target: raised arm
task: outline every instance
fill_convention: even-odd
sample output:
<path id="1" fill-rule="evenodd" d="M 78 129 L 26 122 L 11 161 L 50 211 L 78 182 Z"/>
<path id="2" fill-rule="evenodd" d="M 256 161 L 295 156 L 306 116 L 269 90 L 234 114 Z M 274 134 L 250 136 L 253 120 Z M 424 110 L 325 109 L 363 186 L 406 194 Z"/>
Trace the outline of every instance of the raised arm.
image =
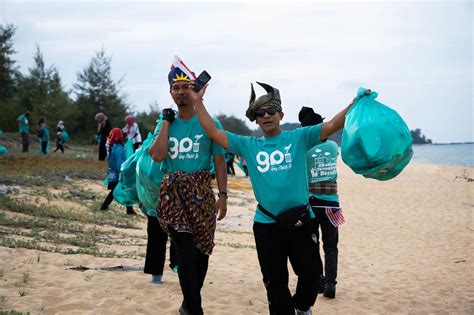
<path id="1" fill-rule="evenodd" d="M 354 98 L 352 102 L 343 110 L 334 116 L 330 121 L 323 123 L 323 125 L 321 129 L 320 138 L 323 142 L 325 140 L 331 135 L 339 130 L 344 127 L 345 119 L 345 117 L 347 113 L 350 108 L 355 102 L 358 98 Z M 372 92 L 369 88 L 365 93 L 365 95 L 368 95 Z"/>
<path id="2" fill-rule="evenodd" d="M 168 150 L 168 140 L 169 122 L 167 121 L 163 121 L 162 126 L 159 132 L 157 139 L 153 142 L 148 151 L 148 152 L 152 159 L 156 162 L 161 162 L 166 159 L 166 157 Z"/>
<path id="3" fill-rule="evenodd" d="M 221 145 L 224 149 L 228 149 L 229 143 L 226 134 L 224 130 L 218 129 L 212 118 L 207 111 L 203 103 L 202 99 L 208 85 L 204 86 L 198 94 L 191 88 L 189 93 L 196 111 L 197 116 L 201 126 L 212 140 Z"/>
<path id="4" fill-rule="evenodd" d="M 155 162 L 161 162 L 166 159 L 169 147 L 168 144 L 169 128 L 170 124 L 174 121 L 175 113 L 171 108 L 163 109 L 162 116 L 163 117 L 161 127 L 156 140 L 152 144 L 148 152 L 149 154 Z"/>

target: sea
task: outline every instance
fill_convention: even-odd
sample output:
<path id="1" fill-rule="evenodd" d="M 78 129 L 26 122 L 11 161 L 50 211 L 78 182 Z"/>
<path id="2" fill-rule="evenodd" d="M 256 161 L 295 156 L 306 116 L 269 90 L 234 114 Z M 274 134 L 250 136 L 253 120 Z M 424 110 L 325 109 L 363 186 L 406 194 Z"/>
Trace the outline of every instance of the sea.
<path id="1" fill-rule="evenodd" d="M 435 164 L 456 165 L 461 166 L 474 167 L 474 143 L 469 143 L 467 144 L 435 144 L 413 145 L 414 154 L 411 161 Z"/>

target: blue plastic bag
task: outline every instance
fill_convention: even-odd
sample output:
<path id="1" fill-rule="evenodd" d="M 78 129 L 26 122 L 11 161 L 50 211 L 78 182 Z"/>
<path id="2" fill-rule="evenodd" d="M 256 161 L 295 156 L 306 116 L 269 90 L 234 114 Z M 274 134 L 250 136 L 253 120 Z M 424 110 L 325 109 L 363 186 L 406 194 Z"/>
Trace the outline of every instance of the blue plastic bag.
<path id="1" fill-rule="evenodd" d="M 412 138 L 409 130 L 406 124 L 396 111 L 374 100 L 379 95 L 375 92 L 371 92 L 370 95 L 365 95 L 366 89 L 360 88 L 357 95 L 355 104 L 351 107 L 346 115 L 345 123 L 342 136 L 341 155 L 344 162 L 357 174 L 361 174 L 365 177 L 380 180 L 388 180 L 398 175 L 410 161 L 413 154 L 412 145 Z"/>

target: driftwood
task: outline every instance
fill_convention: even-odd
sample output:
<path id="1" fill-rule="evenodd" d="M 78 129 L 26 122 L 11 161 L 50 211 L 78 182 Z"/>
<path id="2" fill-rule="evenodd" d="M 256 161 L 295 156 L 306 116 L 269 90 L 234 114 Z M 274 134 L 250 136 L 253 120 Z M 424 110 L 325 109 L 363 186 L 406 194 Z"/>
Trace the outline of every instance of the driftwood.
<path id="1" fill-rule="evenodd" d="M 464 180 L 467 182 L 474 182 L 474 179 L 467 176 L 467 175 L 463 175 L 461 176 L 457 176 L 453 179 L 455 180 L 459 178 L 459 179 Z"/>
<path id="2" fill-rule="evenodd" d="M 91 268 L 84 266 L 80 265 L 76 267 L 67 268 L 67 270 L 71 270 L 83 272 L 89 270 L 93 270 L 112 271 L 135 271 L 142 270 L 145 268 L 140 266 L 134 266 L 126 265 L 122 265 L 110 267 Z"/>

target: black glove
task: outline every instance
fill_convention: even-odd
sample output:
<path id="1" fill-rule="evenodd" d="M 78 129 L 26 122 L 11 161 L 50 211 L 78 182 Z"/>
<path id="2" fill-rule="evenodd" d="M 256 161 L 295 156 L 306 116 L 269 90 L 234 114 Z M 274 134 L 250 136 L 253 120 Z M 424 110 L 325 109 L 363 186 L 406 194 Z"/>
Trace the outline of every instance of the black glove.
<path id="1" fill-rule="evenodd" d="M 163 120 L 167 120 L 170 124 L 174 121 L 175 117 L 175 113 L 173 109 L 169 108 L 165 108 L 167 109 L 163 109 L 162 114 Z"/>

